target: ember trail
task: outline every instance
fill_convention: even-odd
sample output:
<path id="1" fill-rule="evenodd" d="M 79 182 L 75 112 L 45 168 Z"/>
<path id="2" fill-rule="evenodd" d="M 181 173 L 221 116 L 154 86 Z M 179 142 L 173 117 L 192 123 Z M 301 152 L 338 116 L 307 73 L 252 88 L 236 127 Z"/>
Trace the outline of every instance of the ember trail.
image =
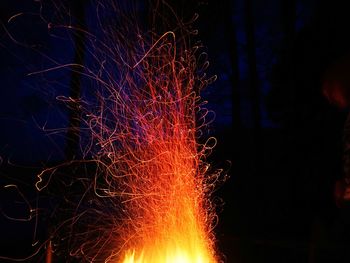
<path id="1" fill-rule="evenodd" d="M 146 56 L 133 67 L 127 71 L 127 75 L 123 77 L 124 81 L 123 86 L 108 88 L 108 97 L 114 105 L 108 108 L 101 106 L 99 114 L 94 116 L 92 129 L 94 139 L 101 147 L 99 153 L 96 157 L 100 160 L 107 184 L 105 194 L 112 196 L 120 196 L 127 218 L 119 236 L 124 240 L 125 254 L 124 262 L 215 262 L 210 231 L 212 218 L 210 203 L 206 198 L 211 187 L 204 178 L 206 166 L 201 160 L 206 151 L 213 145 L 198 145 L 196 141 L 196 113 L 200 110 L 197 104 L 199 99 L 198 95 L 194 92 L 195 74 L 194 55 L 190 50 L 183 54 L 183 61 L 178 61 L 176 54 L 176 37 L 174 32 L 166 32 L 151 48 Z M 106 125 L 106 115 L 113 116 L 115 120 Z M 134 77 L 136 72 L 137 81 Z"/>
<path id="2" fill-rule="evenodd" d="M 76 102 L 73 98 L 58 97 L 62 100 L 83 105 L 85 114 L 83 131 L 88 141 L 81 145 L 85 158 L 81 162 L 95 162 L 98 166 L 97 171 L 90 184 L 83 182 L 86 192 L 79 202 L 73 218 L 64 222 L 58 228 L 63 229 L 64 224 L 70 225 L 68 236 L 72 241 L 69 246 L 70 255 L 92 262 L 99 261 L 129 263 L 135 262 L 144 263 L 213 263 L 219 261 L 215 250 L 213 230 L 215 214 L 210 197 L 220 173 L 208 174 L 209 166 L 204 160 L 216 143 L 215 138 L 210 138 L 204 143 L 199 143 L 199 136 L 206 126 L 209 116 L 199 95 L 200 90 L 212 82 L 216 77 L 209 78 L 203 73 L 207 67 L 206 54 L 201 51 L 199 44 L 191 44 L 190 38 L 197 32 L 191 28 L 192 22 L 178 24 L 176 28 L 159 34 L 152 32 L 143 32 L 132 17 L 129 21 L 118 4 L 111 1 L 105 1 L 97 4 L 100 29 L 97 36 L 87 30 L 85 34 L 89 55 L 94 59 L 91 65 L 80 65 L 81 75 L 93 82 L 97 89 L 94 102 L 82 99 Z M 51 168 L 38 175 L 37 189 L 41 190 L 47 186 Z M 93 208 L 84 210 L 81 205 L 90 190 L 93 197 Z M 103 11 L 110 15 L 107 23 L 101 18 Z M 122 23 L 113 19 L 125 17 Z M 172 10 L 167 4 L 162 2 L 165 8 Z M 113 21 L 118 24 L 118 28 L 112 26 Z M 130 32 L 130 25 L 135 29 Z"/>

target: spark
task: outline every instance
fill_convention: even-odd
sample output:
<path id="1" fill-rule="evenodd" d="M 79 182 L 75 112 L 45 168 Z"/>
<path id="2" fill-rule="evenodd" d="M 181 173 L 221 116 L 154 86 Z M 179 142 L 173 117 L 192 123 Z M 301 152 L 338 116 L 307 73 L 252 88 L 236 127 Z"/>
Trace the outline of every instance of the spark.
<path id="1" fill-rule="evenodd" d="M 82 147 L 84 157 L 81 161 L 75 160 L 46 169 L 38 174 L 36 185 L 38 191 L 46 190 L 54 181 L 61 180 L 66 191 L 75 184 L 79 184 L 83 190 L 81 196 L 64 194 L 65 201 L 74 207 L 72 215 L 58 224 L 48 244 L 47 263 L 54 257 L 53 247 L 59 242 L 67 240 L 70 256 L 84 259 L 89 262 L 101 261 L 127 263 L 216 263 L 218 259 L 213 231 L 216 217 L 211 195 L 220 177 L 220 172 L 211 173 L 206 158 L 216 143 L 216 138 L 210 138 L 205 142 L 199 137 L 210 120 L 199 92 L 217 77 L 208 77 L 202 72 L 210 65 L 206 60 L 201 62 L 207 55 L 200 52 L 200 45 L 191 45 L 189 40 L 196 31 L 189 28 L 191 23 L 181 23 L 175 30 L 164 30 L 162 34 L 143 32 L 134 24 L 118 24 L 118 32 L 114 27 L 99 20 L 100 30 L 98 37 L 87 31 L 87 51 L 94 62 L 89 66 L 69 63 L 33 72 L 27 75 L 41 74 L 56 70 L 79 68 L 80 75 L 93 82 L 97 90 L 92 101 L 61 96 L 57 97 L 68 105 L 76 103 L 85 109 Z M 97 167 L 94 176 L 82 175 L 67 182 L 55 175 L 62 167 L 94 162 Z M 109 1 L 99 5 L 98 12 L 113 12 L 116 17 L 125 17 L 118 5 Z M 73 25 L 55 27 L 74 31 Z M 130 35 L 130 26 L 134 27 L 135 36 Z M 102 15 L 98 13 L 96 18 L 101 19 Z"/>

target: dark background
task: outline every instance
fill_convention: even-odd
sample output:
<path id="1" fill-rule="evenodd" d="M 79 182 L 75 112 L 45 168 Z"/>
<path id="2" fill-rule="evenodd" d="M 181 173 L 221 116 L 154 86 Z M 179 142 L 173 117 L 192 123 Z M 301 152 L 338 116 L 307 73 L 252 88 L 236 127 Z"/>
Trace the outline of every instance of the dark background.
<path id="1" fill-rule="evenodd" d="M 336 61 L 347 55 L 350 49 L 350 21 L 348 7 L 339 1 L 293 0 L 242 0 L 222 1 L 206 0 L 200 1 L 170 1 L 181 17 L 198 12 L 200 16 L 195 25 L 209 55 L 210 66 L 209 74 L 218 74 L 218 80 L 202 92 L 202 97 L 209 102 L 207 107 L 216 113 L 215 121 L 209 125 L 208 135 L 217 137 L 218 145 L 209 159 L 215 168 L 223 168 L 230 177 L 215 193 L 218 204 L 221 197 L 225 204 L 219 210 L 219 221 L 216 229 L 219 250 L 225 255 L 224 261 L 237 263 L 262 262 L 276 263 L 291 262 L 305 263 L 334 262 L 350 262 L 348 252 L 350 238 L 347 211 L 336 207 L 333 196 L 334 182 L 342 176 L 342 130 L 347 111 L 339 111 L 322 97 L 320 89 L 326 69 Z M 2 162 L 0 169 L 0 187 L 13 182 L 17 184 L 34 207 L 37 199 L 33 186 L 34 175 L 49 163 L 65 160 L 71 153 L 67 152 L 67 137 L 72 136 L 64 132 L 55 133 L 57 128 L 69 126 L 69 112 L 64 105 L 55 99 L 57 95 L 71 95 L 74 75 L 67 71 L 52 72 L 44 75 L 27 76 L 27 74 L 51 65 L 43 53 L 62 63 L 80 60 L 78 49 L 62 38 L 48 34 L 47 25 L 37 15 L 39 4 L 34 1 L 5 0 L 0 3 L 0 18 L 3 25 L 0 29 L 0 155 Z M 34 222 L 17 222 L 0 216 L 0 254 L 6 256 L 26 256 L 33 251 L 30 245 Z M 28 207 L 23 205 L 17 192 L 7 188 L 0 191 L 2 211 L 15 217 L 28 213 Z M 76 17 L 85 18 L 88 24 L 89 12 L 95 10 L 89 1 L 77 1 L 70 5 Z M 46 17 L 55 17 L 55 5 L 43 1 Z M 38 229 L 39 238 L 45 238 L 45 220 Z M 20 12 L 28 14 L 9 23 L 8 18 Z M 41 205 L 46 206 L 45 199 Z"/>

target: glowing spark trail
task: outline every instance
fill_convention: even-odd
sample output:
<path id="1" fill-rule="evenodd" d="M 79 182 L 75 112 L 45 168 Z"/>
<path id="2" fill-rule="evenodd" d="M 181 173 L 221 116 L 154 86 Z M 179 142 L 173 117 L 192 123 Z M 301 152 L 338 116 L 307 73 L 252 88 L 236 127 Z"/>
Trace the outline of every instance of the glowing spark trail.
<path id="1" fill-rule="evenodd" d="M 69 240 L 70 255 L 91 262 L 98 261 L 128 263 L 211 263 L 218 262 L 212 230 L 214 226 L 215 213 L 210 201 L 210 195 L 220 174 L 208 174 L 209 165 L 205 162 L 205 158 L 217 142 L 213 137 L 203 144 L 199 143 L 200 130 L 204 129 L 208 112 L 202 108 L 203 104 L 199 96 L 199 91 L 214 79 L 206 77 L 202 72 L 208 65 L 207 61 L 198 62 L 198 57 L 205 57 L 200 52 L 198 46 L 189 46 L 188 39 L 194 31 L 187 26 L 182 25 L 174 31 L 169 31 L 158 37 L 154 33 L 142 34 L 137 28 L 134 35 L 130 34 L 129 24 L 118 26 L 118 31 L 100 21 L 102 35 L 91 39 L 91 45 L 87 47 L 96 67 L 78 66 L 84 69 L 82 75 L 95 82 L 98 89 L 95 103 L 86 103 L 86 124 L 85 133 L 91 138 L 90 143 L 83 145 L 85 156 L 92 156 L 99 167 L 90 185 L 87 180 L 80 178 L 79 183 L 86 189 L 75 210 L 73 217 L 65 222 L 69 224 L 70 234 L 62 236 L 61 240 Z M 40 191 L 47 186 L 57 168 L 52 168 L 41 173 L 38 178 L 37 187 Z M 112 10 L 121 18 L 117 4 L 101 5 L 98 10 Z M 89 203 L 89 208 L 83 208 L 85 203 Z M 59 98 L 69 102 L 70 98 Z M 48 70 L 58 70 L 60 66 Z M 59 228 L 64 228 L 64 222 Z"/>
<path id="2" fill-rule="evenodd" d="M 101 108 L 100 114 L 94 118 L 94 137 L 101 147 L 100 158 L 106 157 L 108 161 L 104 160 L 106 179 L 109 183 L 104 192 L 110 195 L 121 195 L 123 204 L 130 218 L 122 230 L 121 237 L 125 238 L 125 262 L 161 263 L 192 262 L 198 263 L 215 262 L 209 235 L 210 217 L 206 201 L 206 184 L 200 158 L 203 152 L 198 152 L 199 146 L 196 141 L 196 115 L 198 98 L 193 88 L 194 82 L 194 69 L 190 62 L 194 62 L 191 52 L 187 52 L 184 62 L 175 61 L 175 44 L 174 39 L 167 40 L 165 34 L 161 39 L 158 50 L 151 50 L 144 60 L 129 72 L 142 78 L 141 89 L 132 76 L 127 76 L 124 86 L 128 86 L 127 90 L 112 90 L 109 97 L 114 104 L 113 108 L 106 109 L 115 117 L 110 126 L 106 125 L 105 108 Z"/>

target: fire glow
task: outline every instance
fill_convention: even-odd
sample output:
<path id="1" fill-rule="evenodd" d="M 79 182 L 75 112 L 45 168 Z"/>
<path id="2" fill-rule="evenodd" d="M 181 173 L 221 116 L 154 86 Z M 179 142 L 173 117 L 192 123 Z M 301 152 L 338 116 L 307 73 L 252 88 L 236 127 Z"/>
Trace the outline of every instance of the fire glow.
<path id="1" fill-rule="evenodd" d="M 207 167 L 201 162 L 205 152 L 214 145 L 209 146 L 209 142 L 216 143 L 213 138 L 205 145 L 198 145 L 196 137 L 196 114 L 199 110 L 197 103 L 198 97 L 193 89 L 194 81 L 194 69 L 174 59 L 174 32 L 169 32 L 163 36 L 155 46 L 160 45 L 162 54 L 158 54 L 148 63 L 147 58 L 131 70 L 133 74 L 140 68 L 140 72 L 145 79 L 141 90 L 131 77 L 127 77 L 128 83 L 127 94 L 120 90 L 111 92 L 113 102 L 120 101 L 119 97 L 124 97 L 122 104 L 109 109 L 118 121 L 112 125 L 113 129 L 107 129 L 103 125 L 105 117 L 101 114 L 94 122 L 101 130 L 93 135 L 102 147 L 101 156 L 108 156 L 108 165 L 103 160 L 109 182 L 108 195 L 120 193 L 123 205 L 129 218 L 122 222 L 126 225 L 121 230 L 121 237 L 125 238 L 125 256 L 123 263 L 132 262 L 153 263 L 176 262 L 208 263 L 215 262 L 211 233 L 212 213 L 207 194 L 210 186 L 204 177 Z M 186 61 L 194 57 L 188 51 Z M 106 113 L 106 109 L 101 109 L 100 113 Z M 156 55 L 151 51 L 148 56 Z M 172 41 L 169 45 L 169 35 Z M 116 144 L 121 146 L 116 150 Z"/>
<path id="2" fill-rule="evenodd" d="M 216 218 L 214 208 L 211 202 L 211 194 L 220 176 L 219 172 L 209 173 L 209 164 L 204 160 L 216 143 L 216 138 L 210 138 L 204 143 L 199 142 L 207 124 L 209 111 L 204 108 L 204 104 L 199 95 L 201 89 L 214 81 L 215 77 L 208 78 L 204 72 L 208 66 L 205 53 L 201 53 L 198 45 L 190 46 L 187 41 L 195 31 L 190 30 L 189 25 L 184 24 L 175 31 L 169 31 L 158 37 L 143 35 L 137 29 L 138 35 L 126 40 L 121 32 L 129 32 L 127 24 L 124 28 L 120 27 L 117 34 L 112 27 L 104 27 L 99 41 L 92 37 L 93 47 L 90 51 L 97 67 L 93 68 L 81 65 L 84 76 L 95 82 L 97 88 L 95 106 L 88 108 L 85 121 L 90 144 L 81 146 L 86 156 L 92 156 L 98 168 L 90 186 L 85 188 L 93 189 L 93 197 L 94 208 L 88 209 L 74 216 L 71 221 L 71 229 L 86 217 L 96 218 L 100 225 L 93 224 L 89 220 L 86 232 L 78 234 L 70 233 L 70 238 L 78 237 L 69 251 L 71 256 L 84 258 L 91 263 L 103 257 L 104 262 L 137 263 L 214 263 L 218 261 L 213 230 Z M 46 169 L 38 177 L 37 187 L 40 191 L 49 184 L 45 176 L 56 169 Z M 60 97 L 61 100 L 72 102 L 71 98 Z M 111 5 L 110 10 L 119 10 L 117 6 Z"/>
<path id="3" fill-rule="evenodd" d="M 128 88 L 126 93 L 121 90 L 110 91 L 110 97 L 116 106 L 109 109 L 117 121 L 108 130 L 104 124 L 106 109 L 101 109 L 101 114 L 93 121 L 100 129 L 93 136 L 102 147 L 101 156 L 108 156 L 108 164 L 104 163 L 109 183 L 108 191 L 109 195 L 121 194 L 123 206 L 129 218 L 122 222 L 126 225 L 121 230 L 121 237 L 125 238 L 125 253 L 123 263 L 133 262 L 146 263 L 216 263 L 211 231 L 213 220 L 213 212 L 208 197 L 211 187 L 209 179 L 205 179 L 207 166 L 203 161 L 203 156 L 215 145 L 215 139 L 211 138 L 205 145 L 198 145 L 196 135 L 197 130 L 196 116 L 200 110 L 198 104 L 199 98 L 194 90 L 195 74 L 194 54 L 189 51 L 185 52 L 182 62 L 176 60 L 175 33 L 169 32 L 162 36 L 149 52 L 129 73 L 142 76 L 144 84 L 140 86 L 131 76 L 125 78 Z M 206 111 L 201 117 L 205 117 Z"/>

